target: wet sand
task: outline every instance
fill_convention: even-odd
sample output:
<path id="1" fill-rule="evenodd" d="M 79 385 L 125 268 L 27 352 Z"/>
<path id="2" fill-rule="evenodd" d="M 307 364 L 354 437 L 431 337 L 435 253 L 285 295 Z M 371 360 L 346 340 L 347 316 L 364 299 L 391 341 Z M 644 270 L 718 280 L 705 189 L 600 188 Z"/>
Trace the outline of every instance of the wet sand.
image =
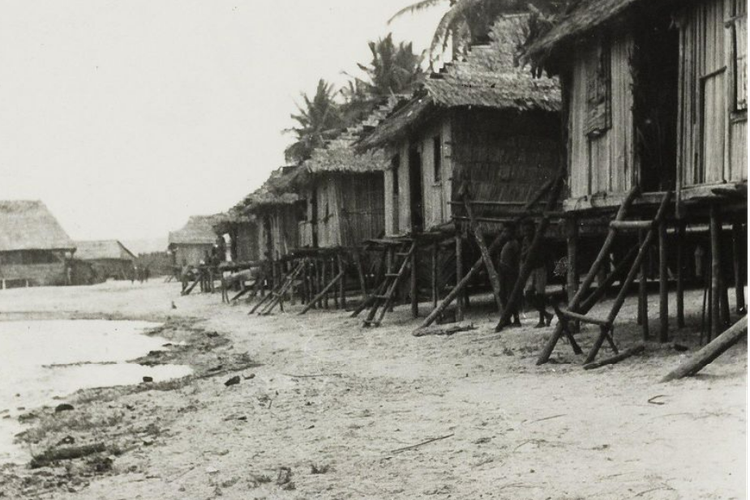
<path id="1" fill-rule="evenodd" d="M 63 422 L 49 409 L 38 410 L 26 427 L 38 450 L 55 444 L 74 429 L 76 443 L 103 441 L 108 444 L 105 466 L 89 457 L 33 470 L 7 466 L 0 471 L 0 491 L 10 498 L 159 499 L 258 498 L 344 498 L 673 499 L 745 498 L 746 389 L 747 345 L 741 342 L 696 377 L 661 385 L 659 379 L 695 349 L 702 294 L 691 291 L 686 298 L 690 328 L 674 332 L 675 340 L 691 349 L 681 353 L 667 346 L 648 343 L 646 354 L 600 370 L 584 371 L 568 346 L 561 343 L 551 363 L 537 368 L 534 360 L 552 329 L 535 330 L 530 316 L 521 328 L 493 334 L 495 318 L 489 309 L 473 308 L 468 318 L 478 329 L 449 336 L 412 337 L 408 306 L 398 307 L 381 328 L 363 329 L 343 312 L 312 311 L 303 317 L 287 312 L 267 317 L 247 316 L 248 306 L 222 306 L 219 295 L 180 296 L 178 284 L 151 283 L 145 286 L 111 283 L 89 288 L 8 290 L 1 293 L 0 317 L 103 317 L 167 321 L 167 331 L 158 334 L 189 345 L 163 362 L 190 361 L 199 375 L 181 383 L 119 390 L 83 390 L 71 403 L 77 408 Z M 631 298 L 621 313 L 615 334 L 623 347 L 635 342 L 641 329 L 635 323 L 636 299 Z M 585 346 L 591 343 L 594 331 L 580 335 Z M 236 374 L 241 383 L 227 387 L 223 383 Z M 652 296 L 651 315 L 657 310 L 658 297 Z"/>

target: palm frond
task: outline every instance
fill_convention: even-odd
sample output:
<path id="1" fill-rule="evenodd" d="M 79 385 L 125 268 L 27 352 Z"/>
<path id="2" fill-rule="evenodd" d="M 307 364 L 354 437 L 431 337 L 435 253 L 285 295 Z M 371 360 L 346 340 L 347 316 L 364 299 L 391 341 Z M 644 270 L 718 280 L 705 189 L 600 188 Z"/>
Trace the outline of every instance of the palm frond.
<path id="1" fill-rule="evenodd" d="M 424 10 L 445 2 L 447 0 L 422 0 L 413 4 L 401 9 L 392 16 L 386 23 L 391 24 L 394 20 L 407 14 L 413 14 L 422 10 Z"/>

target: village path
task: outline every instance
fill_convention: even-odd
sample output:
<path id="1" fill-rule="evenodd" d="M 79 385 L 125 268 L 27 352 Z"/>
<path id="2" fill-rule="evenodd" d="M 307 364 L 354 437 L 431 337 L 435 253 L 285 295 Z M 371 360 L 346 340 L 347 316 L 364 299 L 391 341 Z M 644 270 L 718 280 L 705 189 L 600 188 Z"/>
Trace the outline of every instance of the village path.
<path id="1" fill-rule="evenodd" d="M 524 328 L 493 335 L 493 316 L 475 308 L 469 318 L 479 329 L 446 337 L 411 337 L 407 307 L 398 308 L 381 329 L 360 329 L 358 321 L 337 312 L 312 312 L 305 316 L 283 313 L 264 318 L 246 316 L 247 308 L 221 306 L 218 295 L 179 297 L 178 285 L 157 283 L 142 287 L 111 283 L 88 288 L 11 291 L 0 304 L 0 316 L 6 318 L 40 314 L 127 317 L 162 319 L 168 316 L 196 317 L 196 325 L 225 334 L 235 343 L 226 349 L 247 353 L 263 365 L 250 371 L 256 376 L 226 389 L 218 379 L 205 379 L 172 391 L 129 396 L 130 404 L 149 404 L 164 412 L 165 426 L 155 443 L 117 457 L 115 473 L 103 476 L 76 493 L 54 493 L 50 498 L 102 499 L 317 498 L 325 499 L 396 498 L 618 499 L 745 498 L 746 400 L 747 344 L 741 343 L 695 378 L 660 385 L 659 379 L 686 355 L 667 348 L 650 348 L 647 354 L 601 370 L 583 371 L 563 345 L 553 363 L 536 368 L 535 357 L 551 330 L 533 330 L 531 317 Z M 687 299 L 694 320 L 701 293 L 690 292 Z M 635 308 L 629 303 L 620 315 L 623 323 L 634 322 Z M 285 479 L 277 483 L 280 468 L 291 468 L 294 490 Z M 451 436 L 401 452 L 395 450 L 441 436 Z M 618 329 L 625 338 L 639 329 L 632 325 Z M 691 346 L 691 338 L 682 335 L 679 342 Z M 315 474 L 312 466 L 328 471 Z"/>

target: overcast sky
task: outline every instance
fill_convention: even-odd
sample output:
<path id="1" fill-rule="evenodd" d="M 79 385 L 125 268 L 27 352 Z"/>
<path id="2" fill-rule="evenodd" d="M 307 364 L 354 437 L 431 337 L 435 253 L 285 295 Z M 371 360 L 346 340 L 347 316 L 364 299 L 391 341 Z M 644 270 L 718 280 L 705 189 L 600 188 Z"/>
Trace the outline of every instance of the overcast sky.
<path id="1" fill-rule="evenodd" d="M 189 215 L 222 212 L 260 185 L 271 170 L 283 164 L 283 150 L 292 138 L 280 132 L 292 125 L 289 117 L 302 90 L 312 94 L 320 77 L 343 84 L 342 71 L 356 72 L 356 62 L 369 62 L 367 42 L 393 31 L 396 39 L 412 40 L 419 51 L 426 47 L 443 8 L 407 17 L 388 27 L 386 20 L 411 0 L 276 0 L 272 1 L 178 0 L 0 0 L 0 199 L 41 199 L 47 204 L 73 239 L 119 238 L 128 239 L 166 237 L 166 233 L 183 225 Z"/>

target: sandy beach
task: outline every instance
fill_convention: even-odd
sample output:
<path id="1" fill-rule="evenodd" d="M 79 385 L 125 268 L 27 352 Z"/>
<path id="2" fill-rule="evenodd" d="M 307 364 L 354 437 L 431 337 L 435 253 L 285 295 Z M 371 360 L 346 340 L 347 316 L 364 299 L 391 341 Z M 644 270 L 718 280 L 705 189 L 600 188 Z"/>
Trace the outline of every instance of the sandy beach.
<path id="1" fill-rule="evenodd" d="M 34 455 L 55 447 L 68 436 L 78 445 L 104 443 L 105 452 L 32 469 L 25 465 L 4 465 L 0 470 L 0 497 L 72 499 L 276 499 L 447 498 L 558 499 L 725 499 L 746 497 L 746 403 L 747 343 L 742 341 L 696 377 L 662 384 L 659 379 L 696 350 L 702 292 L 687 293 L 688 329 L 674 330 L 672 344 L 647 343 L 646 353 L 609 367 L 586 372 L 568 345 L 560 344 L 550 364 L 535 366 L 536 357 L 552 329 L 534 329 L 531 315 L 521 328 L 493 333 L 496 318 L 489 308 L 473 307 L 467 318 L 477 329 L 448 336 L 413 337 L 408 305 L 397 307 L 381 328 L 366 329 L 342 311 L 314 311 L 299 317 L 299 305 L 267 317 L 248 316 L 248 305 L 223 306 L 218 294 L 179 296 L 179 284 L 155 282 L 144 285 L 111 282 L 91 287 L 14 289 L 1 292 L 0 320 L 43 318 L 91 318 L 134 319 L 164 322 L 158 333 L 177 345 L 138 361 L 145 363 L 186 363 L 195 368 L 194 376 L 171 382 L 110 389 L 86 389 L 64 399 L 75 410 L 55 414 L 55 401 L 26 415 L 21 441 Z M 627 302 L 614 329 L 619 343 L 627 347 L 640 336 L 634 298 Z M 592 342 L 594 330 L 579 335 L 584 347 Z M 237 375 L 240 383 L 226 387 L 224 382 Z M 652 296 L 651 314 L 657 311 L 658 296 Z M 690 348 L 686 351 L 675 350 L 674 343 Z"/>

